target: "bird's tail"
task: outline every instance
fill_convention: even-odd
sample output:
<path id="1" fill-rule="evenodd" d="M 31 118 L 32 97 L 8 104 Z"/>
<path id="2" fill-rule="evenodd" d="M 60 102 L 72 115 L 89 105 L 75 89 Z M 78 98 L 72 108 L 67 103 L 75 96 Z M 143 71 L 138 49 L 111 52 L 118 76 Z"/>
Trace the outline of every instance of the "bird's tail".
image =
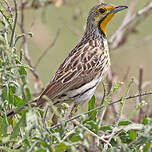
<path id="1" fill-rule="evenodd" d="M 44 102 L 40 100 L 43 100 L 39 97 L 34 98 L 32 101 L 31 101 L 26 104 L 20 109 L 18 110 L 19 109 L 15 109 L 7 110 L 6 113 L 7 117 L 14 116 L 12 115 L 18 114 L 16 113 L 23 111 L 27 106 L 28 108 L 29 103 L 31 106 L 31 107 L 35 107 L 44 108 L 45 104 L 45 100 L 44 103 L 42 103 Z"/>

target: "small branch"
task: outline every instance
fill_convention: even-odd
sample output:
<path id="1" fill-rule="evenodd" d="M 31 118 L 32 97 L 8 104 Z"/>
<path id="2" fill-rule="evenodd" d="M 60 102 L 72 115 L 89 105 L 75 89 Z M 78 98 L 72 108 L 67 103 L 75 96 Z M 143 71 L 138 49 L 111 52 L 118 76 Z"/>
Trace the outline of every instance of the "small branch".
<path id="1" fill-rule="evenodd" d="M 5 3 L 8 9 L 9 14 L 12 19 L 13 17 L 12 10 L 7 1 L 8 0 L 4 0 Z"/>
<path id="2" fill-rule="evenodd" d="M 25 60 L 26 60 L 28 64 L 32 69 L 30 70 L 34 77 L 36 82 L 36 87 L 37 89 L 37 85 L 40 89 L 42 87 L 42 83 L 36 70 L 33 65 L 30 57 L 29 54 L 27 42 L 26 36 L 23 36 L 23 42 L 24 50 Z M 22 0 L 22 4 L 21 7 L 22 5 L 21 10 L 21 24 L 20 25 L 21 31 L 24 35 L 25 32 L 24 23 L 24 6 L 26 5 L 26 1 Z"/>
<path id="3" fill-rule="evenodd" d="M 107 84 L 107 94 L 109 94 L 113 86 L 113 84 L 115 84 L 117 82 L 116 77 L 116 75 L 111 66 L 108 73 L 108 74 L 106 78 L 108 86 Z M 114 115 L 115 119 L 117 116 L 117 105 L 111 105 L 112 111 Z M 104 119 L 105 121 L 109 112 L 109 108 L 111 107 L 108 107 L 105 114 Z M 111 97 L 111 102 L 114 101 L 115 98 L 114 95 Z"/>
<path id="4" fill-rule="evenodd" d="M 129 34 L 128 33 L 130 32 L 134 32 L 134 30 L 137 25 L 137 22 L 139 25 L 140 18 L 141 16 L 145 16 L 144 20 L 145 19 L 146 19 L 148 15 L 152 14 L 150 13 L 152 9 L 152 2 L 149 3 L 149 4 L 142 9 L 140 10 L 135 14 L 130 17 L 126 17 L 128 18 L 126 20 L 125 18 L 122 24 L 115 33 L 114 33 L 109 41 L 110 47 L 111 49 L 115 49 L 119 47 L 120 45 L 125 44 L 123 43 L 127 41 L 126 40 Z M 131 26 L 131 25 L 136 19 L 136 23 Z M 127 30 L 127 35 L 126 33 Z M 142 21 L 143 23 L 143 20 Z"/>
<path id="5" fill-rule="evenodd" d="M 119 100 L 116 100 L 110 103 L 110 105 L 121 102 L 123 100 L 127 100 L 136 98 L 140 96 L 144 97 L 142 96 L 152 95 L 152 91 L 148 92 L 146 92 L 141 94 L 141 95 L 138 94 L 133 96 L 129 96 L 124 98 L 120 98 Z M 82 116 L 86 115 L 91 112 L 102 109 L 104 106 L 103 105 L 98 107 L 97 107 L 93 109 L 82 114 L 80 114 L 69 119 L 65 121 L 66 123 L 78 118 Z M 59 124 L 55 125 L 49 128 L 51 129 L 55 128 L 61 125 L 62 124 Z"/>
<path id="6" fill-rule="evenodd" d="M 38 2 L 35 6 L 35 4 L 30 3 L 30 0 L 26 0 L 24 1 L 28 4 L 24 6 L 26 7 L 23 8 L 28 9 L 36 9 L 48 6 L 52 4 L 54 4 L 54 2 L 50 0 L 51 1 L 42 2 Z M 22 3 L 18 8 L 18 10 L 21 10 L 22 8 Z M 13 12 L 15 9 L 16 8 L 12 8 Z M 67 3 L 63 1 L 63 4 Z"/>
<path id="7" fill-rule="evenodd" d="M 13 0 L 15 8 L 15 16 L 14 23 L 12 31 L 10 43 L 10 47 L 13 47 L 14 43 L 14 39 L 15 31 L 17 20 L 18 15 L 17 8 L 17 4 L 16 0 Z"/>
<path id="8" fill-rule="evenodd" d="M 49 50 L 55 46 L 53 45 L 55 45 L 60 33 L 60 29 L 58 29 L 57 33 L 54 39 L 50 45 L 45 49 L 38 59 L 35 65 L 35 68 L 37 68 L 37 67 L 41 61 L 46 55 Z"/>
<path id="9" fill-rule="evenodd" d="M 102 100 L 100 104 L 100 107 L 102 105 L 106 96 L 106 90 L 105 85 L 102 81 L 103 91 L 104 92 L 103 95 Z"/>
<path id="10" fill-rule="evenodd" d="M 143 93 L 142 92 L 142 88 L 143 78 L 143 67 L 140 67 L 139 72 L 139 86 L 138 84 L 139 94 Z M 140 103 L 142 99 L 140 95 L 139 97 L 139 101 Z"/>

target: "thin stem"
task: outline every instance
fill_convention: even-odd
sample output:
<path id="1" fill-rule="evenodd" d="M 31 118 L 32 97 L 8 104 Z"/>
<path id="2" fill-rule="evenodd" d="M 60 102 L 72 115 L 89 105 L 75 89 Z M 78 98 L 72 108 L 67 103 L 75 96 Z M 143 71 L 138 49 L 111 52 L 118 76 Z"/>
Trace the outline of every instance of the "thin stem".
<path id="1" fill-rule="evenodd" d="M 32 69 L 30 69 L 30 70 L 33 75 L 36 82 L 35 83 L 35 88 L 37 91 L 38 87 L 41 88 L 42 86 L 42 81 L 40 79 L 37 71 L 35 67 L 34 69 L 34 67 L 31 60 L 29 53 L 27 41 L 26 35 L 25 37 L 24 33 L 25 35 L 25 30 L 24 23 L 25 25 L 24 14 L 24 8 L 26 4 L 26 0 L 24 3 L 24 0 L 22 0 L 21 7 L 22 5 L 21 10 L 21 17 L 20 28 L 23 35 L 23 42 L 24 52 L 25 60 L 26 60 L 28 64 Z"/>
<path id="2" fill-rule="evenodd" d="M 108 146 L 108 145 L 113 137 L 117 131 L 118 129 L 118 125 L 121 119 L 123 111 L 126 98 L 128 95 L 130 89 L 133 82 L 133 79 L 132 79 L 129 84 L 126 91 L 124 96 L 123 96 L 121 101 L 120 102 L 120 108 L 118 120 L 116 121 L 115 126 L 106 144 L 104 147 L 104 150 L 107 150 Z"/>
<path id="3" fill-rule="evenodd" d="M 9 45 L 7 35 L 6 28 L 7 30 L 7 25 L 8 25 L 6 21 L 6 19 L 3 15 L 3 20 L 5 23 L 4 30 L 5 28 L 4 37 L 6 44 L 6 48 L 9 49 Z"/>
<path id="4" fill-rule="evenodd" d="M 14 41 L 15 31 L 17 20 L 18 15 L 17 10 L 17 5 L 16 0 L 13 0 L 15 8 L 15 16 L 14 23 L 12 31 L 10 43 L 10 47 L 13 47 L 14 43 L 13 45 Z"/>

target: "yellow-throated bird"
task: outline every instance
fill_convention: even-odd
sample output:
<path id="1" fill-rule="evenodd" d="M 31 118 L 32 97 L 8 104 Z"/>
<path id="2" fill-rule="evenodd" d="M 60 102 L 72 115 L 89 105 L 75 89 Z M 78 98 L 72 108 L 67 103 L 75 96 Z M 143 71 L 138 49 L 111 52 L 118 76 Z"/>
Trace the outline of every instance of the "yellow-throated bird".
<path id="1" fill-rule="evenodd" d="M 55 75 L 37 100 L 37 106 L 43 107 L 46 101 L 43 97 L 44 95 L 51 99 L 54 105 L 60 104 L 64 102 L 70 102 L 74 103 L 75 107 L 79 104 L 84 102 L 89 101 L 94 94 L 97 87 L 102 80 L 105 74 L 108 70 L 110 65 L 110 58 L 107 39 L 106 28 L 107 23 L 113 18 L 116 13 L 122 10 L 127 8 L 127 6 L 116 6 L 106 3 L 102 3 L 93 7 L 90 12 L 87 19 L 86 28 L 83 36 L 81 40 L 71 52 L 68 56 L 60 66 Z"/>

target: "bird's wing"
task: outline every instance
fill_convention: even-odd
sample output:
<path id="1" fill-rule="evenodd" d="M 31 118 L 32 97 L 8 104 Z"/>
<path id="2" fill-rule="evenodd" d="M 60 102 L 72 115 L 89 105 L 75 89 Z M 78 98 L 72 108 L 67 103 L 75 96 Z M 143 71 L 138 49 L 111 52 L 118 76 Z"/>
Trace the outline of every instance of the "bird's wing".
<path id="1" fill-rule="evenodd" d="M 40 100 L 44 94 L 45 95 L 49 98 L 52 99 L 53 99 L 62 94 L 68 90 L 70 90 L 74 88 L 76 88 L 92 80 L 102 69 L 105 63 L 105 59 L 106 57 L 104 53 L 103 49 L 100 44 L 102 42 L 97 43 L 95 40 L 95 42 L 91 42 L 94 40 L 88 42 L 84 44 L 78 44 L 71 52 L 67 58 L 66 58 L 57 71 L 54 77 L 43 92 L 40 97 Z M 39 103 L 42 103 L 42 99 L 41 102 L 39 99 Z"/>

